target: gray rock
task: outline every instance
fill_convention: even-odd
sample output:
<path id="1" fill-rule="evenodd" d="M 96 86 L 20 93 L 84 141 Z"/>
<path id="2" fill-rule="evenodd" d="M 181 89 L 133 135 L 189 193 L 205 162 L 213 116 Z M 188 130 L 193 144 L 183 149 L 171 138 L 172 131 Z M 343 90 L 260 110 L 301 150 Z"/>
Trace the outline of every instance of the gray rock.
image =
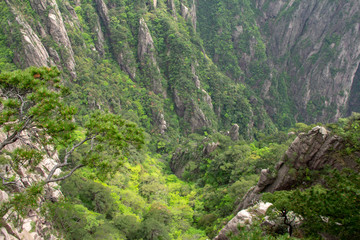
<path id="1" fill-rule="evenodd" d="M 151 71 L 152 69 L 152 74 L 147 77 L 151 78 L 151 90 L 156 94 L 160 94 L 166 97 L 166 93 L 163 88 L 161 83 L 162 79 L 159 68 L 157 63 L 155 54 L 156 50 L 155 49 L 153 40 L 147 25 L 144 19 L 145 18 L 141 18 L 139 23 L 140 23 L 139 29 L 138 40 L 138 52 L 137 50 L 139 60 L 142 66 L 147 66 Z"/>
<path id="2" fill-rule="evenodd" d="M 167 3 L 168 7 L 171 11 L 172 16 L 177 20 L 177 16 L 175 4 L 174 0 L 167 0 Z"/>
<path id="3" fill-rule="evenodd" d="M 333 135 L 323 127 L 318 126 L 306 133 L 299 134 L 297 138 L 292 143 L 284 155 L 282 160 L 275 166 L 276 173 L 272 174 L 268 169 L 263 169 L 261 172 L 260 178 L 256 186 L 252 187 L 245 195 L 235 211 L 237 212 L 254 205 L 260 198 L 262 193 L 267 192 L 273 192 L 283 190 L 289 190 L 294 188 L 298 183 L 301 170 L 307 168 L 310 170 L 320 170 L 327 166 L 338 169 L 341 169 L 345 167 L 352 167 L 353 163 L 342 159 L 340 162 L 332 153 L 341 149 L 344 147 L 343 141 L 340 137 Z M 219 239 L 228 239 L 226 238 L 216 238 Z"/>
<path id="4" fill-rule="evenodd" d="M 180 5 L 181 16 L 185 19 L 188 20 L 190 19 L 191 22 L 195 31 L 196 31 L 197 21 L 196 11 L 196 7 L 195 0 L 193 0 L 193 1 L 192 5 L 190 9 L 182 3 Z"/>
<path id="5" fill-rule="evenodd" d="M 292 79 L 290 86 L 290 94 L 295 100 L 295 104 L 302 115 L 306 116 L 306 120 L 311 122 L 322 121 L 335 121 L 345 113 L 342 109 L 349 108 L 349 114 L 355 106 L 349 104 L 350 92 L 356 88 L 354 81 L 356 72 L 359 68 L 360 58 L 360 24 L 357 20 L 360 9 L 360 1 L 354 0 L 341 2 L 308 0 L 304 1 L 280 1 L 256 0 L 256 6 L 264 14 L 257 20 L 260 26 L 269 25 L 268 49 L 271 55 L 277 58 L 285 58 L 286 60 L 278 65 L 273 66 L 280 72 L 286 70 Z M 306 112 L 307 104 L 316 101 L 326 107 L 335 107 L 335 114 L 325 111 L 314 117 Z M 285 17 L 282 13 L 287 10 L 293 11 Z M 324 54 L 324 48 L 331 52 L 331 56 Z M 268 96 L 266 91 L 268 84 L 264 88 L 264 97 Z M 300 61 L 301 67 L 296 66 Z M 296 52 L 297 58 L 293 57 Z"/>
<path id="6" fill-rule="evenodd" d="M 239 126 L 236 124 L 234 124 L 231 128 L 229 132 L 229 135 L 232 140 L 235 141 L 239 140 Z"/>
<path id="7" fill-rule="evenodd" d="M 208 120 L 203 112 L 196 103 L 196 102 L 192 100 L 192 105 L 191 103 L 192 111 L 186 112 L 184 118 L 189 120 L 191 128 L 191 131 L 194 132 L 197 130 L 201 129 L 201 128 L 206 126 L 210 126 L 210 121 Z"/>
<path id="8" fill-rule="evenodd" d="M 212 100 L 209 94 L 203 89 L 202 88 L 203 95 L 204 93 L 203 99 L 207 104 L 212 111 L 213 109 L 213 107 Z"/>
<path id="9" fill-rule="evenodd" d="M 245 210 L 245 209 L 238 212 L 236 216 L 230 220 L 214 239 L 215 240 L 227 240 L 229 239 L 228 235 L 231 231 L 235 235 L 239 233 L 239 229 L 238 228 L 239 226 L 243 227 L 251 225 L 254 218 L 258 216 L 265 215 L 267 209 L 273 204 L 269 203 L 265 203 L 261 202 L 259 203 L 253 207 Z"/>
<path id="10" fill-rule="evenodd" d="M 203 153 L 204 155 L 208 155 L 214 151 L 215 151 L 215 149 L 221 144 L 218 142 L 212 142 L 210 143 L 209 143 L 204 146 Z"/>
<path id="11" fill-rule="evenodd" d="M 30 26 L 25 20 L 20 13 L 16 12 L 13 8 L 14 13 L 16 16 L 16 22 L 19 24 L 22 41 L 23 51 L 22 55 L 24 56 L 25 60 L 25 66 L 29 67 L 30 66 L 49 66 L 50 62 L 49 54 L 39 38 Z"/>

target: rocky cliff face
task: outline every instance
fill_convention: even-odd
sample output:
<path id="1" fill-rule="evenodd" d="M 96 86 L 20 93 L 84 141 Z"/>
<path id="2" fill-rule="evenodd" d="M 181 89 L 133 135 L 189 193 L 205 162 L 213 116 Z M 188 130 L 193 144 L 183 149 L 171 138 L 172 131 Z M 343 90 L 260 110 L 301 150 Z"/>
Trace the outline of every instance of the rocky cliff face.
<path id="1" fill-rule="evenodd" d="M 335 121 L 340 117 L 348 115 L 355 110 L 353 102 L 359 100 L 349 100 L 357 96 L 358 89 L 355 75 L 359 65 L 359 11 L 360 5 L 358 1 L 335 1 L 327 0 L 323 1 L 307 0 L 276 1 L 266 0 L 249 1 L 243 0 L 237 2 L 211 0 L 213 1 L 200 1 L 198 11 L 200 32 L 205 44 L 213 59 L 232 80 L 246 82 L 263 97 L 269 115 L 274 119 L 282 124 L 287 125 L 286 121 L 325 122 Z M 279 119 L 279 115 L 288 115 L 290 119 Z"/>
<path id="2" fill-rule="evenodd" d="M 15 61 L 24 66 L 46 66 L 56 64 L 61 68 L 63 66 L 69 71 L 72 78 L 76 78 L 74 53 L 67 32 L 63 18 L 55 0 L 31 0 L 30 3 L 33 10 L 37 12 L 41 18 L 41 22 L 35 27 L 33 23 L 29 24 L 28 20 L 24 18 L 20 10 L 21 8 L 12 1 L 6 0 L 8 6 L 16 17 L 16 23 L 9 22 L 8 24 L 20 26 L 19 32 L 22 39 L 22 47 L 15 50 Z M 48 38 L 46 37 L 51 35 L 51 38 L 59 48 L 59 50 L 55 50 L 50 44 L 44 44 L 40 39 Z"/>
<path id="3" fill-rule="evenodd" d="M 326 165 L 332 168 L 341 169 L 345 167 L 354 168 L 358 165 L 352 160 L 338 156 L 336 152 L 344 148 L 343 140 L 340 137 L 333 135 L 323 127 L 317 126 L 307 133 L 300 133 L 285 153 L 282 160 L 275 165 L 275 173 L 270 172 L 268 169 L 263 169 L 261 172 L 260 178 L 256 186 L 252 187 L 246 194 L 237 208 L 236 211 L 237 212 L 250 207 L 257 203 L 264 192 L 272 192 L 283 190 L 290 190 L 301 184 L 305 168 L 311 171 L 318 170 L 322 170 Z M 219 234 L 218 239 L 228 239 L 226 236 L 227 232 L 234 230 L 233 224 L 237 225 L 239 222 L 236 217 L 229 222 Z"/>
<path id="4" fill-rule="evenodd" d="M 278 63 L 274 63 L 276 69 L 287 72 L 293 80 L 290 84 L 289 91 L 290 95 L 294 97 L 297 109 L 301 111 L 301 115 L 308 121 L 333 121 L 346 114 L 346 109 L 352 109 L 349 105 L 349 97 L 352 87 L 355 86 L 354 78 L 359 65 L 360 47 L 359 43 L 360 37 L 360 25 L 359 21 L 360 3 L 356 1 L 323 1 L 308 0 L 304 1 L 257 1 L 256 7 L 263 13 L 258 19 L 259 26 L 268 26 L 268 31 L 264 31 L 263 35 L 268 42 L 267 47 L 269 55 L 273 60 L 284 59 Z"/>
<path id="5" fill-rule="evenodd" d="M 44 217 L 40 213 L 40 209 L 38 209 L 29 211 L 27 216 L 19 219 L 20 224 L 15 224 L 7 219 L 17 215 L 17 212 L 12 212 L 12 210 L 5 214 L 0 220 L 1 225 L 0 238 L 8 240 L 16 239 L 33 240 L 52 239 L 50 240 L 59 239 L 54 234 L 51 223 L 46 221 Z M 50 171 L 57 163 L 59 161 L 57 153 L 55 153 L 51 156 L 45 156 L 43 160 L 36 166 L 35 171 L 22 167 L 15 171 L 7 165 L 1 165 L 1 175 L 6 178 L 15 177 L 12 181 L 13 183 L 8 185 L 7 190 L 0 190 L 0 204 L 6 204 L 13 197 L 14 193 L 21 192 L 26 188 L 36 183 L 46 179 L 47 175 Z M 58 190 L 59 186 L 55 183 L 50 183 L 45 186 L 45 197 L 53 201 L 58 201 L 58 199 L 62 197 L 62 192 Z M 30 144 L 34 147 L 39 147 L 38 145 L 31 143 L 27 138 L 25 133 L 22 141 L 18 140 L 18 141 L 5 147 L 6 150 L 11 152 L 17 148 L 25 146 Z M 6 137 L 5 133 L 0 132 L 0 141 L 3 141 Z M 56 174 L 57 175 L 61 173 L 61 172 L 58 168 Z M 38 199 L 39 203 L 44 199 Z"/>
<path id="6" fill-rule="evenodd" d="M 239 133 L 251 139 L 252 127 L 266 128 L 271 122 L 268 116 L 281 126 L 287 127 L 298 121 L 332 121 L 357 109 L 359 90 L 357 76 L 360 52 L 359 41 L 359 3 L 355 1 L 322 1 L 306 0 L 280 1 L 260 0 L 253 2 L 242 0 L 237 2 L 212 0 L 188 1 L 167 0 L 166 3 L 153 0 L 139 2 L 94 0 L 91 4 L 78 1 L 32 0 L 21 5 L 14 1 L 5 0 L 15 19 L 2 22 L 7 30 L 10 26 L 12 33 L 8 33 L 10 43 L 20 41 L 14 49 L 13 61 L 21 67 L 47 65 L 56 65 L 75 81 L 80 78 L 82 86 L 95 79 L 97 74 L 105 74 L 104 68 L 90 74 L 85 65 L 92 69 L 115 60 L 122 71 L 126 73 L 136 86 L 145 88 L 161 98 L 156 107 L 151 106 L 146 112 L 159 129 L 164 129 L 164 122 L 170 127 L 168 109 L 164 108 L 165 101 L 170 101 L 182 127 L 187 128 L 186 132 L 196 132 L 204 128 L 220 126 L 226 130 L 234 123 L 239 124 Z M 241 84 L 246 86 L 243 92 L 231 91 Z M 164 119 L 159 121 L 162 112 Z M 77 72 L 81 72 L 81 76 L 77 77 Z M 252 87 L 251 93 L 247 88 Z"/>

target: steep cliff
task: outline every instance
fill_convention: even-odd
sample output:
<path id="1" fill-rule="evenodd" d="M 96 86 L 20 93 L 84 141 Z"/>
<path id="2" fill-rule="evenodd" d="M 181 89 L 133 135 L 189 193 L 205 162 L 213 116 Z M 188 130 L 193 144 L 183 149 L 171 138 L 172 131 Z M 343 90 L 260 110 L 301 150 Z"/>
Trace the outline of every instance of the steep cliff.
<path id="1" fill-rule="evenodd" d="M 244 196 L 237 208 L 236 213 L 252 206 L 260 200 L 262 193 L 268 192 L 272 193 L 276 191 L 287 190 L 293 190 L 305 183 L 307 175 L 317 171 L 319 172 L 325 168 L 331 168 L 340 170 L 344 168 L 358 169 L 359 166 L 354 157 L 342 155 L 340 151 L 346 148 L 345 141 L 340 137 L 332 134 L 323 127 L 316 126 L 307 133 L 300 133 L 292 143 L 284 155 L 281 161 L 276 164 L 274 173 L 267 169 L 262 169 L 260 178 L 256 186 L 252 187 Z M 236 226 L 241 222 L 241 218 L 234 217 L 220 232 L 216 239 L 227 239 L 228 232 L 237 232 Z M 312 178 L 310 185 L 321 183 L 321 175 Z"/>
<path id="2" fill-rule="evenodd" d="M 109 1 L 97 0 L 90 3 L 46 0 L 33 0 L 20 6 L 17 2 L 7 0 L 6 4 L 10 11 L 3 9 L 14 19 L 3 20 L 3 35 L 7 39 L 5 44 L 11 47 L 13 55 L 9 55 L 7 61 L 13 61 L 20 67 L 50 65 L 56 65 L 64 71 L 64 79 L 70 77 L 76 85 L 68 84 L 71 89 L 75 86 L 83 89 L 78 94 L 74 94 L 75 102 L 84 108 L 109 109 L 117 113 L 134 108 L 141 122 L 150 129 L 149 124 L 155 126 L 154 131 L 163 134 L 170 128 L 183 133 L 202 131 L 207 128 L 227 128 L 233 123 L 237 123 L 241 129 L 239 133 L 251 139 L 252 132 L 251 128 L 254 124 L 254 112 L 259 115 L 255 124 L 263 129 L 273 127 L 259 101 L 250 102 L 249 97 L 254 98 L 244 85 L 233 82 L 219 71 L 208 57 L 202 46 L 200 38 L 195 32 L 197 28 L 197 13 L 198 7 L 196 1 L 169 1 L 165 4 L 157 1 L 134 2 L 128 1 Z M 119 88 L 128 92 L 129 86 L 118 86 L 119 71 L 113 63 L 114 59 L 120 68 L 132 81 L 125 84 L 141 91 L 141 99 L 130 100 L 124 95 L 119 95 Z M 223 92 L 238 92 L 229 99 Z M 105 85 L 94 91 L 89 85 Z M 140 115 L 150 116 L 150 122 L 145 118 Z M 142 110 L 138 108 L 139 104 L 143 105 Z M 18 41 L 17 35 L 22 36 Z"/>
<path id="3" fill-rule="evenodd" d="M 359 65 L 359 1 L 315 1 L 311 0 L 301 1 L 269 1 L 265 0 L 253 1 L 243 0 L 236 2 L 228 0 L 224 1 L 213 0 L 211 1 L 199 1 L 199 28 L 206 49 L 220 68 L 235 81 L 243 81 L 250 85 L 264 100 L 268 114 L 281 126 L 288 126 L 295 121 L 313 122 L 318 121 L 328 122 L 337 120 L 339 117 L 346 116 L 355 110 L 353 102 L 348 96 L 357 94 L 353 92 L 357 85 L 355 74 Z"/>
<path id="4" fill-rule="evenodd" d="M 348 108 L 350 112 L 352 107 L 349 103 L 349 95 L 354 84 L 355 74 L 359 65 L 360 48 L 359 41 L 360 37 L 359 20 L 360 5 L 358 1 L 308 1 L 299 1 L 279 2 L 261 1 L 257 2 L 257 7 L 262 13 L 258 18 L 258 22 L 261 27 L 264 37 L 268 43 L 267 47 L 268 53 L 271 57 L 276 68 L 279 72 L 286 71 L 293 80 L 289 85 L 289 94 L 294 97 L 296 108 L 301 111 L 297 120 L 316 121 L 333 121 L 346 114 Z"/>

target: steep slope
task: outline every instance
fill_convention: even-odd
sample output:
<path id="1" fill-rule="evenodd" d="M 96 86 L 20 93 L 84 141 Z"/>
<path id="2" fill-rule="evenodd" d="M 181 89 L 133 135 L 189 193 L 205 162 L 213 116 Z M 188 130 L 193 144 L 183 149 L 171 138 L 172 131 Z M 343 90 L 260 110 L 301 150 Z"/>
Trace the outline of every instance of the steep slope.
<path id="1" fill-rule="evenodd" d="M 9 20 L 2 19 L 2 35 L 5 39 L 2 44 L 9 47 L 13 53 L 5 57 L 7 62 L 15 62 L 18 67 L 49 65 L 55 64 L 65 72 L 64 79 L 69 79 L 68 85 L 74 92 L 72 101 L 86 113 L 86 108 L 95 108 L 108 109 L 116 113 L 124 113 L 131 110 L 136 114 L 130 119 L 143 125 L 147 130 L 162 134 L 169 132 L 169 135 L 224 129 L 229 128 L 231 124 L 236 123 L 240 126 L 240 134 L 247 138 L 253 137 L 253 126 L 265 131 L 271 131 L 275 128 L 262 106 L 262 102 L 245 84 L 233 82 L 219 71 L 206 54 L 197 32 L 197 3 L 193 1 L 144 1 L 138 2 L 123 0 L 97 1 L 59 1 L 49 0 L 15 1 L 7 0 L 2 6 Z M 95 91 L 90 86 L 94 84 L 102 86 Z M 125 81 L 126 75 L 131 79 Z M 125 80 L 119 82 L 119 77 Z"/>
<path id="2" fill-rule="evenodd" d="M 276 3 L 268 1 L 257 1 L 257 7 L 262 13 L 258 18 L 259 25 L 265 30 L 263 35 L 268 43 L 267 48 L 276 68 L 279 72 L 286 71 L 292 80 L 289 84 L 289 94 L 294 97 L 295 106 L 300 112 L 298 121 L 333 121 L 353 110 L 353 105 L 349 103 L 349 96 L 352 88 L 356 85 L 355 74 L 359 65 L 360 47 L 359 42 L 360 36 L 359 23 L 360 5 L 358 1 L 308 1 L 293 1 Z"/>
<path id="3" fill-rule="evenodd" d="M 350 146 L 348 136 L 358 136 L 357 129 L 352 127 L 359 121 L 359 116 L 352 116 L 349 126 L 345 127 L 346 131 L 353 132 L 343 138 L 333 134 L 323 127 L 318 126 L 314 128 L 307 133 L 300 133 L 292 143 L 279 162 L 277 163 L 273 172 L 268 169 L 262 169 L 259 182 L 246 193 L 235 211 L 238 212 L 252 206 L 260 200 L 263 193 L 273 193 L 277 191 L 300 189 L 305 189 L 317 184 L 327 185 L 322 174 L 327 174 L 326 169 L 335 169 L 340 170 L 348 168 L 359 172 L 359 163 L 358 159 L 360 152 L 351 142 Z M 233 232 L 238 233 L 237 225 L 243 220 L 236 215 L 219 233 L 215 239 L 229 239 L 227 236 L 229 232 Z M 352 146 L 352 150 L 347 153 L 345 150 Z"/>
<path id="4" fill-rule="evenodd" d="M 199 1 L 199 29 L 206 49 L 217 65 L 230 77 L 235 81 L 247 82 L 263 98 L 269 115 L 281 126 L 288 126 L 295 121 L 315 122 L 320 121 L 326 122 L 333 121 L 354 111 L 354 103 L 358 90 L 355 75 L 359 65 L 359 10 L 360 5 L 358 1 L 315 1 L 311 0 L 275 1 L 266 0 L 252 1 L 213 0 L 209 1 Z"/>

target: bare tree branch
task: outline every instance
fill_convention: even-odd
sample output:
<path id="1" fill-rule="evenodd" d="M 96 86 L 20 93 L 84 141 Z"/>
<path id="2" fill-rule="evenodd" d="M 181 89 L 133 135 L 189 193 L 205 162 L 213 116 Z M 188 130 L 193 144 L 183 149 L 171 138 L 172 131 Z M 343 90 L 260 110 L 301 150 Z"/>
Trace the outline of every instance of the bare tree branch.
<path id="1" fill-rule="evenodd" d="M 31 121 L 33 117 L 31 116 L 29 116 L 24 123 L 21 129 L 17 131 L 14 131 L 14 133 L 7 137 L 0 145 L 0 151 L 6 146 L 13 143 L 17 141 L 20 136 L 21 133 L 27 128 Z"/>
<path id="2" fill-rule="evenodd" d="M 5 181 L 9 181 L 10 180 L 0 175 L 1 180 L 2 178 L 2 183 L 3 185 L 16 184 L 16 181 L 9 182 L 5 182 Z"/>
<path id="3" fill-rule="evenodd" d="M 78 169 L 85 166 L 86 165 L 81 164 L 77 166 L 72 169 L 69 174 L 66 175 L 62 177 L 54 179 L 46 179 L 45 181 L 46 185 L 47 183 L 61 181 L 69 177 Z"/>
<path id="4" fill-rule="evenodd" d="M 69 165 L 69 163 L 60 163 L 62 164 L 58 164 L 53 167 L 45 181 L 45 182 L 49 182 L 56 170 L 59 168 Z"/>
<path id="5" fill-rule="evenodd" d="M 64 178 L 53 179 L 51 179 L 53 176 L 56 170 L 59 168 L 69 165 L 68 160 L 68 159 L 74 151 L 77 148 L 83 144 L 87 141 L 91 139 L 92 141 L 96 136 L 97 135 L 89 137 L 86 138 L 82 141 L 72 147 L 70 151 L 65 150 L 67 151 L 66 152 L 63 163 L 60 163 L 56 165 L 53 167 L 45 181 L 45 183 L 46 183 L 58 181 Z M 81 164 L 79 165 L 73 169 L 71 171 L 68 175 L 65 176 L 64 179 L 72 175 L 74 171 L 81 167 L 85 166 Z"/>

